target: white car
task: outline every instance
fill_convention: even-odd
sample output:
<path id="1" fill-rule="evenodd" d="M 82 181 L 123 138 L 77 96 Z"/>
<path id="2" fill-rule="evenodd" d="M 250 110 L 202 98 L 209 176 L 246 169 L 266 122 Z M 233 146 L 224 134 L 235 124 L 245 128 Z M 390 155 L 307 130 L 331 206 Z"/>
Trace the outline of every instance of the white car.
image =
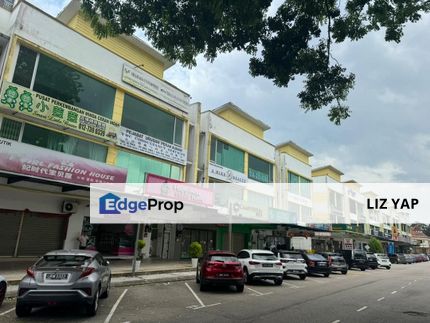
<path id="1" fill-rule="evenodd" d="M 391 265 L 392 265 L 387 255 L 383 254 L 380 254 L 376 253 L 375 255 L 377 259 L 378 265 L 378 266 L 383 267 L 385 267 L 387 269 L 391 269 Z"/>
<path id="2" fill-rule="evenodd" d="M 1 306 L 3 302 L 6 295 L 7 287 L 7 283 L 5 278 L 1 276 L 0 277 L 0 306 Z"/>
<path id="3" fill-rule="evenodd" d="M 239 252 L 237 257 L 241 264 L 244 272 L 244 279 L 246 284 L 255 280 L 273 280 L 276 285 L 281 285 L 283 281 L 283 276 L 284 272 L 283 267 L 281 261 L 277 258 L 273 252 L 266 250 L 256 250 L 244 249 Z"/>
<path id="4" fill-rule="evenodd" d="M 283 268 L 284 276 L 291 275 L 297 275 L 302 280 L 306 279 L 307 273 L 307 265 L 305 260 L 300 252 L 294 251 L 288 251 L 280 250 L 277 254 L 278 258 L 281 262 Z"/>

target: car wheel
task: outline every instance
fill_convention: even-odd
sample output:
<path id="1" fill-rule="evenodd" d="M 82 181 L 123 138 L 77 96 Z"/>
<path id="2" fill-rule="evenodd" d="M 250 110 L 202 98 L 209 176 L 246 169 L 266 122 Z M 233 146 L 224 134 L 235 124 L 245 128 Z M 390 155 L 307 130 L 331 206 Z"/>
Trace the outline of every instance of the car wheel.
<path id="1" fill-rule="evenodd" d="M 389 270 L 391 269 L 391 266 L 387 266 L 386 269 Z"/>
<path id="2" fill-rule="evenodd" d="M 236 290 L 238 293 L 242 293 L 244 290 L 244 285 L 242 284 L 238 284 L 240 285 L 236 285 Z"/>
<path id="3" fill-rule="evenodd" d="M 281 278 L 277 278 L 274 280 L 274 284 L 278 286 L 282 285 L 283 281 L 283 279 Z"/>
<path id="4" fill-rule="evenodd" d="M 21 304 L 18 301 L 15 308 L 15 312 L 18 317 L 24 317 L 30 315 L 32 308 L 32 307 L 27 305 Z"/>
<path id="5" fill-rule="evenodd" d="M 305 280 L 306 278 L 306 274 L 302 274 L 300 276 L 299 274 L 299 278 L 302 280 Z"/>
<path id="6" fill-rule="evenodd" d="M 198 272 L 198 270 L 196 270 L 196 283 L 199 284 L 200 282 L 200 278 Z"/>
<path id="7" fill-rule="evenodd" d="M 347 271 L 341 271 L 342 274 L 345 275 L 347 274 Z"/>
<path id="8" fill-rule="evenodd" d="M 200 280 L 200 291 L 207 291 L 208 287 L 206 283 L 201 279 Z"/>
<path id="9" fill-rule="evenodd" d="M 324 276 L 325 277 L 327 278 L 331 275 L 329 273 L 325 273 Z"/>
<path id="10" fill-rule="evenodd" d="M 252 282 L 252 278 L 249 275 L 248 270 L 245 266 L 244 273 L 244 282 L 246 283 L 250 283 Z"/>
<path id="11" fill-rule="evenodd" d="M 375 266 L 371 267 L 372 270 L 376 270 L 377 267 L 373 267 Z"/>
<path id="12" fill-rule="evenodd" d="M 365 271 L 367 269 L 365 268 L 361 268 L 360 267 L 361 271 Z"/>
<path id="13" fill-rule="evenodd" d="M 109 277 L 109 279 L 107 283 L 106 290 L 102 293 L 104 294 L 99 295 L 101 296 L 99 297 L 103 299 L 108 298 L 110 290 L 111 284 L 111 277 Z"/>
<path id="14" fill-rule="evenodd" d="M 100 289 L 101 288 L 99 288 L 96 293 L 94 297 L 94 299 L 92 303 L 86 306 L 86 311 L 88 316 L 92 316 L 96 315 L 99 305 Z"/>
<path id="15" fill-rule="evenodd" d="M 6 294 L 7 286 L 5 282 L 0 282 L 0 306 L 1 306 L 4 300 Z"/>

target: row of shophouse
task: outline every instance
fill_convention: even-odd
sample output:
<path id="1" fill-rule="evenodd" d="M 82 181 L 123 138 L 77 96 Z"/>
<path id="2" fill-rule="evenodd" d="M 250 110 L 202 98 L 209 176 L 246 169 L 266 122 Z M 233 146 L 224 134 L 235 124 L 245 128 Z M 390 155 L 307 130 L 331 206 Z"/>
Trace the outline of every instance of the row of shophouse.
<path id="1" fill-rule="evenodd" d="M 24 1 L 0 1 L 0 69 L 1 73 L 0 124 L 0 256 L 34 256 L 54 248 L 77 248 L 79 235 L 84 231 L 90 238 L 90 245 L 107 256 L 120 257 L 132 255 L 138 225 L 126 224 L 91 224 L 89 220 L 89 184 L 97 182 L 145 183 L 150 175 L 175 181 L 199 183 L 244 183 L 248 182 L 271 183 L 294 183 L 295 191 L 288 199 L 288 210 L 299 220 L 299 224 L 278 223 L 280 210 L 271 207 L 267 216 L 272 224 L 237 224 L 230 227 L 221 224 L 143 225 L 142 238 L 147 240 L 148 255 L 168 259 L 188 258 L 188 245 L 193 241 L 200 241 L 206 250 L 231 248 L 236 251 L 244 247 L 263 248 L 276 246 L 322 250 L 342 250 L 345 239 L 353 239 L 354 248 L 364 248 L 371 237 L 379 237 L 388 252 L 409 251 L 413 244 L 410 227 L 402 223 L 402 214 L 389 210 L 385 213 L 368 211 L 364 205 L 366 194 L 362 193 L 358 183 L 350 181 L 340 190 L 327 188 L 310 196 L 309 183 L 342 183 L 342 172 L 332 166 L 313 168 L 311 162 L 312 153 L 291 141 L 275 145 L 265 140 L 264 134 L 270 127 L 231 102 L 210 110 L 198 103 L 192 103 L 189 94 L 163 79 L 164 72 L 174 64 L 137 37 L 129 36 L 101 39 L 95 37 L 89 23 L 81 13 L 79 0 L 72 0 L 56 18 Z M 249 212 L 258 212 L 252 206 L 253 201 L 264 199 L 270 205 L 272 196 L 250 192 L 243 203 Z M 339 223 L 344 219 L 347 224 L 312 224 L 308 221 L 319 212 L 327 213 Z M 323 196 L 329 202 L 324 210 L 313 208 L 314 199 Z"/>

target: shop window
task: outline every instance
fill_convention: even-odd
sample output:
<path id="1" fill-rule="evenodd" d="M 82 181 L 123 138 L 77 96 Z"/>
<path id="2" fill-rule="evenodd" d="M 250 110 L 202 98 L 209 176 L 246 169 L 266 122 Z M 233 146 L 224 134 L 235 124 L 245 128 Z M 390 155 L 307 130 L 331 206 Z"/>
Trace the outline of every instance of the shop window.
<path id="1" fill-rule="evenodd" d="M 25 87 L 30 88 L 34 69 L 37 56 L 36 52 L 27 48 L 21 45 L 20 48 L 13 78 L 12 82 L 21 85 Z"/>
<path id="2" fill-rule="evenodd" d="M 244 152 L 232 146 L 225 143 L 219 139 L 213 138 L 211 142 L 211 161 L 212 161 L 219 165 L 238 171 L 242 173 L 244 172 Z"/>
<path id="3" fill-rule="evenodd" d="M 33 145 L 77 156 L 102 162 L 106 162 L 107 151 L 107 147 L 91 142 L 43 128 L 28 124 L 26 124 L 23 133 L 22 142 Z"/>
<path id="4" fill-rule="evenodd" d="M 170 114 L 156 108 L 155 108 L 148 104 L 131 96 L 126 94 L 124 100 L 124 108 L 122 120 L 122 124 L 123 126 L 144 134 L 157 138 L 166 142 L 182 145 L 183 129 L 183 121 Z"/>
<path id="5" fill-rule="evenodd" d="M 159 161 L 155 159 L 121 151 L 119 151 L 117 158 L 116 165 L 120 167 L 127 168 L 128 170 L 127 182 L 132 183 L 144 183 L 146 180 L 146 174 L 153 174 L 173 179 L 180 180 L 181 178 L 181 168 L 175 165 L 165 162 Z"/>
<path id="6" fill-rule="evenodd" d="M 40 54 L 21 45 L 13 79 L 14 83 L 33 89 L 35 91 L 90 111 L 108 118 L 112 118 L 112 115 L 116 89 L 95 79 L 43 54 Z M 34 69 L 37 69 L 33 80 Z M 31 88 L 32 81 L 34 83 Z"/>
<path id="7" fill-rule="evenodd" d="M 249 155 L 248 162 L 248 177 L 259 182 L 268 183 L 272 183 L 273 181 L 273 164 L 270 163 L 254 156 L 253 155 Z"/>
<path id="8" fill-rule="evenodd" d="M 288 183 L 292 183 L 291 184 L 289 188 L 289 191 L 295 194 L 302 195 L 302 196 L 310 198 L 311 196 L 311 180 L 296 174 L 292 172 L 288 172 Z"/>
<path id="9" fill-rule="evenodd" d="M 1 124 L 0 133 L 0 137 L 12 140 L 19 140 L 22 124 L 21 122 L 5 118 L 4 117 Z"/>

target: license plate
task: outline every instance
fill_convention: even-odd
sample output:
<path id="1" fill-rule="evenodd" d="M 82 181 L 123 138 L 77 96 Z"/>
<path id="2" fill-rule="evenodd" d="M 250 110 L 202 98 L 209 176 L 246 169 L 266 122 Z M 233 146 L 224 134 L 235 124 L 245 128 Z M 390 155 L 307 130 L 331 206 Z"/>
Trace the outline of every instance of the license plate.
<path id="1" fill-rule="evenodd" d="M 218 277 L 230 277 L 230 274 L 228 273 L 222 273 L 218 274 Z"/>
<path id="2" fill-rule="evenodd" d="M 45 279 L 50 280 L 67 280 L 68 276 L 68 274 L 64 273 L 49 273 L 45 274 Z"/>
<path id="3" fill-rule="evenodd" d="M 273 267 L 273 264 L 262 264 L 262 267 Z"/>

